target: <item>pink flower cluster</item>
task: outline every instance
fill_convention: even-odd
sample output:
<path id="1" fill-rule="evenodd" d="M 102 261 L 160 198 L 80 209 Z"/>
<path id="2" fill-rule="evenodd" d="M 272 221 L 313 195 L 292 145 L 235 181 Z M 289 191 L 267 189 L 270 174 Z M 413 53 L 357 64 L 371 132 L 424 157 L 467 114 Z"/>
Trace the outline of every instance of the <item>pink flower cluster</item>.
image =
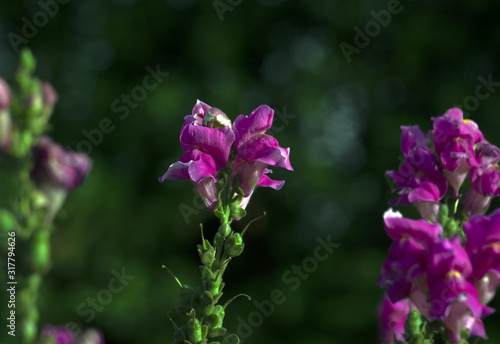
<path id="1" fill-rule="evenodd" d="M 232 170 L 231 179 L 232 189 L 241 189 L 242 197 L 240 207 L 244 208 L 256 187 L 262 186 L 271 187 L 278 190 L 283 186 L 284 181 L 276 181 L 269 178 L 267 174 L 272 173 L 268 166 L 282 167 L 289 170 L 293 170 L 289 160 L 290 148 L 281 148 L 277 139 L 264 133 L 271 128 L 274 114 L 273 110 L 266 105 L 262 105 L 255 109 L 249 116 L 239 115 L 233 124 L 221 110 L 212 107 L 198 100 L 193 109 L 192 114 L 185 117 L 180 136 L 180 142 L 184 152 L 179 161 L 171 165 L 163 176 L 159 178 L 160 183 L 166 179 L 177 180 L 190 180 L 201 195 L 208 210 L 213 211 L 218 207 L 218 195 L 217 182 L 221 171 L 227 166 Z"/>
<path id="2" fill-rule="evenodd" d="M 418 125 L 402 127 L 401 149 L 405 159 L 401 165 L 399 171 L 387 171 L 387 175 L 393 179 L 399 192 L 398 200 L 390 202 L 391 205 L 404 204 L 412 204 L 416 206 L 424 219 L 436 221 L 440 203 L 450 187 L 452 197 L 459 198 L 460 188 L 468 175 L 472 187 L 467 191 L 464 199 L 466 211 L 472 214 L 485 213 L 489 207 L 492 197 L 500 195 L 500 183 L 499 173 L 500 149 L 486 141 L 475 122 L 463 118 L 462 111 L 458 108 L 451 108 L 443 115 L 433 119 L 433 130 L 426 134 L 420 130 Z"/>
<path id="3" fill-rule="evenodd" d="M 385 228 L 388 235 L 394 240 L 383 264 L 379 284 L 388 293 L 380 312 L 381 338 L 391 344 L 395 334 L 397 339 L 403 339 L 404 325 L 410 304 L 424 315 L 429 321 L 438 320 L 446 327 L 451 342 L 458 343 L 464 337 L 472 336 L 487 337 L 482 319 L 495 311 L 486 305 L 492 300 L 500 283 L 500 208 L 488 216 L 482 215 L 488 210 L 492 197 L 500 195 L 499 173 L 500 149 L 487 142 L 473 121 L 463 119 L 461 110 L 453 107 L 442 116 L 433 119 L 435 127 L 427 134 L 423 133 L 418 126 L 402 127 L 401 149 L 405 158 L 398 172 L 392 171 L 386 172 L 395 182 L 399 190 L 399 199 L 390 204 L 414 204 L 424 219 L 415 220 L 404 218 L 401 213 L 388 210 L 384 215 Z M 454 214 L 455 218 L 443 215 L 441 202 L 449 189 L 448 198 L 463 201 L 463 214 Z M 463 198 L 460 191 L 469 175 L 470 186 Z"/>

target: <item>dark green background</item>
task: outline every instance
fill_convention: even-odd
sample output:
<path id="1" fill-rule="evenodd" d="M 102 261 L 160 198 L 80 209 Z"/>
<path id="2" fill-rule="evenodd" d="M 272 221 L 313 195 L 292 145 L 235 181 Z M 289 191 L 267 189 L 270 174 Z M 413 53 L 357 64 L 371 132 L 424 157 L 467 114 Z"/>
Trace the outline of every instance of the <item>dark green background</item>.
<path id="1" fill-rule="evenodd" d="M 53 84 L 61 96 L 53 114 L 51 137 L 74 150 L 85 137 L 81 131 L 97 129 L 102 118 L 110 118 L 116 128 L 92 149 L 93 168 L 84 186 L 71 194 L 57 220 L 57 230 L 53 237 L 53 269 L 44 282 L 40 298 L 42 323 L 63 324 L 69 322 L 101 328 L 108 343 L 171 343 L 173 328 L 165 313 L 178 303 L 178 285 L 160 265 L 166 264 L 184 284 L 198 285 L 198 257 L 194 246 L 200 241 L 198 223 L 204 223 L 207 237 L 212 237 L 216 226 L 213 215 L 204 211 L 191 216 L 187 225 L 179 210 L 179 204 L 194 206 L 191 183 L 167 181 L 160 185 L 157 179 L 182 153 L 178 140 L 180 126 L 198 98 L 224 111 L 233 119 L 240 114 L 248 114 L 262 103 L 296 116 L 274 134 L 283 147 L 291 147 L 292 172 L 275 169 L 274 178 L 287 180 L 283 190 L 259 189 L 247 209 L 249 216 L 236 225 L 238 229 L 265 210 L 269 216 L 250 227 L 243 255 L 232 262 L 226 274 L 226 297 L 248 292 L 256 301 L 269 299 L 271 290 L 281 289 L 287 298 L 244 343 L 377 343 L 375 310 L 383 294 L 376 282 L 390 241 L 383 229 L 382 215 L 393 196 L 383 171 L 399 167 L 400 125 L 419 124 L 423 130 L 431 129 L 431 119 L 475 93 L 479 76 L 500 80 L 498 68 L 500 29 L 498 2 L 457 1 L 451 0 L 401 1 L 402 10 L 348 63 L 338 45 L 342 42 L 353 44 L 355 30 L 374 20 L 370 12 L 386 9 L 389 1 L 322 1 L 244 0 L 220 18 L 211 1 L 178 0 L 150 1 L 139 0 L 73 1 L 59 7 L 58 13 L 26 44 L 38 58 L 37 75 Z M 11 81 L 18 57 L 7 37 L 10 32 L 21 35 L 24 16 L 31 22 L 41 8 L 37 1 L 3 1 L 0 5 L 0 75 Z M 317 238 L 329 236 L 341 246 L 292 292 L 281 275 L 313 254 Z M 169 75 L 122 121 L 110 104 L 142 83 L 147 68 L 157 66 Z M 90 322 L 76 312 L 77 305 L 107 288 L 114 269 L 136 277 Z M 497 90 L 467 115 L 478 123 L 489 142 L 499 145 L 500 101 Z M 242 297 L 228 307 L 226 325 L 235 332 L 238 315 L 245 319 L 256 307 Z M 484 320 L 492 343 L 500 342 L 499 314 Z M 408 216 L 417 217 L 413 208 L 399 208 Z M 500 308 L 499 297 L 490 306 Z"/>

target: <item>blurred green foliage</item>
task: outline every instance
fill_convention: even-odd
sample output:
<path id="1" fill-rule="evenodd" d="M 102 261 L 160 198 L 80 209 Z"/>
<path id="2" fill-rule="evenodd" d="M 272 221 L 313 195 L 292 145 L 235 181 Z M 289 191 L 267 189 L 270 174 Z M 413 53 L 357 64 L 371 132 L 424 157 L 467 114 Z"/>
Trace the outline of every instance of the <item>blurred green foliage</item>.
<path id="1" fill-rule="evenodd" d="M 377 343 L 375 311 L 383 291 L 375 284 L 390 241 L 383 230 L 382 215 L 393 196 L 383 171 L 398 168 L 400 161 L 399 141 L 401 125 L 419 124 L 424 131 L 431 128 L 431 118 L 473 96 L 480 76 L 500 80 L 498 68 L 500 30 L 499 3 L 468 0 L 401 1 L 402 10 L 348 62 L 338 45 L 342 42 L 354 45 L 355 27 L 362 29 L 375 18 L 370 12 L 388 8 L 388 1 L 265 0 L 240 2 L 220 18 L 211 1 L 179 0 L 91 0 L 63 3 L 26 44 L 38 59 L 37 76 L 51 82 L 59 93 L 50 135 L 64 146 L 76 149 L 87 131 L 98 129 L 102 120 L 109 117 L 114 127 L 89 153 L 95 164 L 84 186 L 70 195 L 56 222 L 57 230 L 53 236 L 53 269 L 43 283 L 40 301 L 42 323 L 61 324 L 73 322 L 82 327 L 94 326 L 103 330 L 107 343 L 170 343 L 174 330 L 165 313 L 178 304 L 178 285 L 160 265 L 166 264 L 184 284 L 199 284 L 198 259 L 195 246 L 200 240 L 198 223 L 204 223 L 207 236 L 213 236 L 218 225 L 211 214 L 201 211 L 185 222 L 178 205 L 194 206 L 192 186 L 187 182 L 158 182 L 158 177 L 182 155 L 178 139 L 180 126 L 198 98 L 224 111 L 233 119 L 264 103 L 291 117 L 278 124 L 273 133 L 284 147 L 290 147 L 294 172 L 275 170 L 274 178 L 287 180 L 283 190 L 259 189 L 248 208 L 249 215 L 236 225 L 240 229 L 252 218 L 266 211 L 269 215 L 249 228 L 244 254 L 232 262 L 226 274 L 226 298 L 245 292 L 258 301 L 268 300 L 273 289 L 283 290 L 286 300 L 254 330 L 245 343 Z M 18 58 L 8 33 L 22 34 L 23 26 L 42 10 L 37 0 L 0 2 L 0 74 L 11 82 Z M 314 254 L 317 238 L 329 236 L 341 246 L 292 292 L 282 275 Z M 500 97 L 496 91 L 465 112 L 477 122 L 488 140 L 499 146 Z M 170 73 L 125 115 L 112 109 L 112 104 L 142 84 L 148 67 Z M 135 277 L 99 311 L 88 312 L 87 298 L 103 297 L 115 270 Z M 229 306 L 226 326 L 232 331 L 257 308 L 242 297 Z M 484 319 L 492 343 L 500 342 L 499 314 Z M 413 208 L 400 208 L 406 216 L 417 217 Z M 490 306 L 500 308 L 499 296 Z"/>

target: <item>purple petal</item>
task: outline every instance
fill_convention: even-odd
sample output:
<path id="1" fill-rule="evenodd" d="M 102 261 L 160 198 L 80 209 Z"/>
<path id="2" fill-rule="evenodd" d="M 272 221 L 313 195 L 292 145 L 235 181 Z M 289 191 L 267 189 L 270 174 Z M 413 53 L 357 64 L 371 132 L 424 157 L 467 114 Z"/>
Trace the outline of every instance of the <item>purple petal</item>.
<path id="1" fill-rule="evenodd" d="M 280 190 L 283 186 L 285 183 L 285 181 L 271 180 L 273 179 L 269 178 L 265 173 L 267 172 L 264 172 L 258 184 L 257 185 L 258 187 L 262 186 L 263 187 L 270 187 L 274 189 L 275 190 Z"/>
<path id="2" fill-rule="evenodd" d="M 378 318 L 379 326 L 378 335 L 380 340 L 387 344 L 393 344 L 395 335 L 398 340 L 403 340 L 404 325 L 411 306 L 414 310 L 415 307 L 410 300 L 402 300 L 393 304 L 385 294 L 383 301 L 378 310 Z"/>
<path id="3" fill-rule="evenodd" d="M 186 126 L 185 126 L 181 133 L 180 141 L 184 149 L 198 149 L 210 155 L 213 159 L 215 163 L 217 171 L 220 171 L 225 165 L 229 156 L 231 146 L 235 139 L 232 131 L 229 127 L 219 128 L 209 128 L 191 124 Z"/>
<path id="4" fill-rule="evenodd" d="M 388 234 L 393 240 L 398 240 L 408 236 L 413 238 L 427 246 L 435 239 L 437 239 L 442 233 L 442 227 L 437 223 L 429 223 L 425 220 L 414 220 L 401 217 L 399 213 L 395 213 L 390 210 L 385 213 L 384 216 L 385 227 Z"/>
<path id="5" fill-rule="evenodd" d="M 273 120 L 274 112 L 268 105 L 262 105 L 257 108 L 248 116 L 243 115 L 239 115 L 234 122 L 233 126 L 233 130 L 235 134 L 236 142 L 237 147 L 244 144 L 250 140 L 255 136 L 264 133 L 271 128 Z"/>
<path id="6" fill-rule="evenodd" d="M 426 133 L 422 132 L 418 125 L 412 126 L 401 126 L 402 133 L 401 138 L 401 150 L 404 156 L 405 155 L 417 146 L 424 145 L 427 139 Z"/>
<path id="7" fill-rule="evenodd" d="M 192 115 L 196 117 L 200 117 L 202 119 L 211 107 L 207 104 L 199 100 L 198 99 L 192 110 Z"/>

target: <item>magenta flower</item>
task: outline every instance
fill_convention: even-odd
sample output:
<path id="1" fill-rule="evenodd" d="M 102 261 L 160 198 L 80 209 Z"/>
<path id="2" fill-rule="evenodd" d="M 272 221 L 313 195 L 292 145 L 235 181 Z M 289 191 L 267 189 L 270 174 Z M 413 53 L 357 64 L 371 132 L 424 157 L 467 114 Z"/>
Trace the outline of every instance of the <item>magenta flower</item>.
<path id="1" fill-rule="evenodd" d="M 401 127 L 402 131 L 401 144 L 401 149 L 406 160 L 402 163 L 398 172 L 392 171 L 387 171 L 386 174 L 393 179 L 396 185 L 399 190 L 399 200 L 388 202 L 392 205 L 396 205 L 400 203 L 405 205 L 412 204 L 416 206 L 423 218 L 432 221 L 436 221 L 437 215 L 439 208 L 439 202 L 444 196 L 447 190 L 447 184 L 440 165 L 438 161 L 429 148 L 429 141 L 424 133 L 420 129 L 418 125 L 409 127 L 405 126 Z"/>
<path id="2" fill-rule="evenodd" d="M 442 239 L 434 243 L 430 253 L 427 277 L 430 296 L 431 312 L 430 316 L 434 319 L 441 319 L 449 331 L 451 342 L 456 343 L 461 341 L 460 333 L 466 328 L 471 336 L 479 336 L 485 338 L 485 332 L 481 318 L 492 313 L 492 309 L 483 305 L 479 300 L 477 291 L 469 280 L 472 274 L 472 266 L 468 254 L 462 246 L 458 237 L 448 239 Z"/>
<path id="3" fill-rule="evenodd" d="M 496 292 L 497 288 L 500 284 L 500 210 L 496 210 L 491 216 L 477 215 L 471 216 L 468 221 L 464 223 L 464 231 L 467 237 L 466 249 L 470 257 L 473 268 L 474 283 L 478 289 L 480 299 L 485 305 L 492 300 Z"/>
<path id="4" fill-rule="evenodd" d="M 266 105 L 262 105 L 257 108 L 248 116 L 242 115 L 238 116 L 234 122 L 233 129 L 235 136 L 236 151 L 238 155 L 232 166 L 234 174 L 239 186 L 243 192 L 244 197 L 250 197 L 256 187 L 261 186 L 271 187 L 278 191 L 284 185 L 284 181 L 279 181 L 271 180 L 266 174 L 272 172 L 266 167 L 271 166 L 283 167 L 289 170 L 293 170 L 289 160 L 290 148 L 285 149 L 280 147 L 278 141 L 273 137 L 264 133 L 272 127 L 274 111 Z"/>
<path id="5" fill-rule="evenodd" d="M 399 340 L 404 340 L 403 336 L 404 332 L 404 325 L 411 307 L 415 310 L 415 306 L 409 300 L 405 299 L 395 303 L 392 303 L 386 294 L 385 294 L 382 302 L 378 309 L 378 320 L 379 324 L 378 329 L 378 334 L 379 340 L 383 341 L 386 344 L 394 344 L 394 336 Z"/>
<path id="6" fill-rule="evenodd" d="M 0 77 L 0 151 L 5 151 L 10 145 L 12 139 L 12 135 L 13 125 L 11 115 L 9 110 L 11 101 L 11 94 L 10 89 L 7 83 Z"/>
<path id="7" fill-rule="evenodd" d="M 404 218 L 399 212 L 394 212 L 390 208 L 384 215 L 385 226 L 388 234 L 394 241 L 389 250 L 388 255 L 382 266 L 381 276 L 379 279 L 378 284 L 387 291 L 388 295 L 392 302 L 396 302 L 408 297 L 414 288 L 416 279 L 421 275 L 426 273 L 429 253 L 434 241 L 442 234 L 442 229 L 440 225 L 436 223 L 432 224 L 424 220 L 412 220 Z"/>
<path id="8" fill-rule="evenodd" d="M 71 190 L 75 189 L 83 183 L 92 165 L 90 158 L 83 154 L 65 151 L 62 146 L 53 142 L 49 137 L 44 136 L 40 138 L 33 150 L 34 163 L 34 167 L 31 173 L 31 177 L 37 186 L 44 184 L 49 184 L 55 188 L 60 188 L 66 190 Z"/>
<path id="9" fill-rule="evenodd" d="M 489 207 L 492 197 L 500 195 L 500 178 L 499 174 L 500 150 L 499 148 L 485 141 L 477 144 L 477 150 L 476 157 L 477 165 L 471 169 L 470 174 L 471 189 L 469 189 L 465 197 L 464 202 L 466 206 L 466 210 L 471 212 L 473 214 L 481 214 L 486 212 Z"/>
<path id="10" fill-rule="evenodd" d="M 88 329 L 86 330 L 78 336 L 63 327 L 47 326 L 42 330 L 40 337 L 44 339 L 48 338 L 52 339 L 54 344 L 104 344 L 104 339 L 101 333 L 94 329 Z"/>
<path id="11" fill-rule="evenodd" d="M 68 191 L 75 189 L 81 185 L 85 179 L 91 167 L 91 161 L 89 157 L 83 154 L 65 151 L 60 145 L 55 143 L 48 137 L 40 137 L 38 142 L 33 149 L 34 166 L 31 172 L 31 178 L 45 199 L 44 203 L 39 205 L 47 208 L 46 222 L 51 222 L 62 206 Z"/>
<path id="12" fill-rule="evenodd" d="M 475 165 L 475 158 L 474 145 L 479 142 L 485 140 L 481 132 L 480 132 L 476 123 L 470 120 L 464 120 L 462 110 L 458 108 L 450 108 L 444 115 L 433 119 L 434 123 L 433 137 L 435 150 L 441 162 L 446 170 L 446 176 L 453 189 L 453 196 L 458 199 L 458 191 L 471 167 Z"/>
<path id="13" fill-rule="evenodd" d="M 207 208 L 212 212 L 217 206 L 217 189 L 216 185 L 217 179 L 216 175 L 227 163 L 232 143 L 234 142 L 235 137 L 231 127 L 231 123 L 227 117 L 223 112 L 204 103 L 198 100 L 194 107 L 191 115 L 185 117 L 185 121 L 181 129 L 180 142 L 184 152 L 179 161 L 171 165 L 163 176 L 158 179 L 162 183 L 165 179 L 178 180 L 190 180 L 197 189 L 201 196 Z"/>

